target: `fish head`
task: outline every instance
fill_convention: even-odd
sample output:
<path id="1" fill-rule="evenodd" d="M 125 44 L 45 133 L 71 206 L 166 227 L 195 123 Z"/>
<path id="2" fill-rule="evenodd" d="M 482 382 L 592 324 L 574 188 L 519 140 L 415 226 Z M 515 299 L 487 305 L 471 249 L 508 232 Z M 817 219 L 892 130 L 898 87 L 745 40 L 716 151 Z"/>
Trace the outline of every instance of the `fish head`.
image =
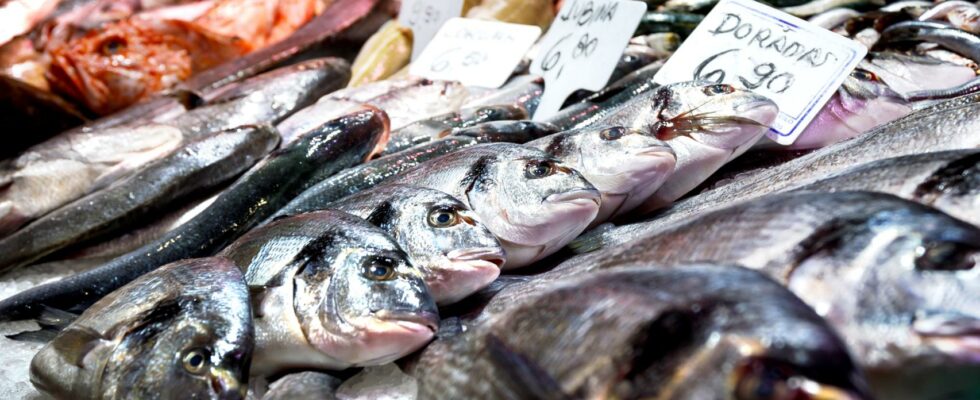
<path id="1" fill-rule="evenodd" d="M 52 88 L 80 102 L 93 111 L 101 115 L 112 113 L 162 90 L 170 88 L 189 77 L 194 72 L 214 65 L 246 51 L 233 40 L 217 37 L 191 23 L 180 21 L 160 21 L 142 20 L 132 21 L 128 19 L 106 25 L 81 37 L 56 46 L 51 51 L 51 66 L 46 77 Z"/>
<path id="2" fill-rule="evenodd" d="M 494 156 L 487 155 L 476 161 L 465 178 L 466 193 L 469 204 L 484 225 L 499 238 L 507 253 L 506 269 L 522 266 L 544 255 L 547 250 L 562 246 L 582 232 L 597 215 L 600 204 L 600 192 L 578 172 L 554 157 L 536 149 L 518 145 L 493 146 L 501 151 Z"/>
<path id="3" fill-rule="evenodd" d="M 603 126 L 576 129 L 555 134 L 528 144 L 545 151 L 581 173 L 602 194 L 601 209 L 596 220 L 603 221 L 614 214 L 627 211 L 654 193 L 673 171 L 677 156 L 667 143 L 643 132 L 619 126 Z"/>
<path id="4" fill-rule="evenodd" d="M 367 220 L 383 227 L 391 234 L 407 254 L 412 263 L 423 271 L 425 281 L 436 302 L 442 304 L 451 304 L 481 289 L 496 279 L 505 260 L 505 251 L 495 236 L 481 223 L 477 221 L 477 216 L 460 201 L 448 194 L 432 189 L 404 186 L 398 198 L 394 199 L 387 210 L 381 207 Z"/>
<path id="5" fill-rule="evenodd" d="M 324 236 L 313 243 L 298 258 L 293 281 L 295 285 L 294 305 L 296 314 L 310 344 L 332 357 L 353 365 L 378 364 L 394 360 L 420 347 L 432 339 L 439 321 L 437 308 L 424 282 L 422 272 L 410 264 L 405 253 L 380 229 L 353 217 L 338 222 L 346 224 L 348 228 Z"/>
<path id="6" fill-rule="evenodd" d="M 163 267 L 111 294 L 88 310 L 36 356 L 31 365 L 32 382 L 42 391 L 65 397 L 141 398 L 186 398 L 241 399 L 245 397 L 254 339 L 248 292 L 241 273 L 235 265 L 222 257 L 180 261 Z M 82 395 L 68 377 L 85 382 L 95 396 Z"/>
<path id="7" fill-rule="evenodd" d="M 652 93 L 653 98 L 652 109 L 640 116 L 644 123 L 637 128 L 645 129 L 659 139 L 667 141 L 679 137 L 687 137 L 699 143 L 721 149 L 732 150 L 750 146 L 765 133 L 778 115 L 778 108 L 772 100 L 753 92 L 726 84 L 713 84 L 702 82 L 684 82 L 662 86 Z"/>
<path id="8" fill-rule="evenodd" d="M 980 228 L 934 210 L 910 202 L 908 208 L 880 210 L 867 218 L 832 222 L 821 237 L 806 245 L 809 255 L 800 261 L 789 277 L 789 287 L 812 305 L 817 312 L 837 326 L 868 369 L 904 368 L 911 364 L 921 367 L 944 365 L 980 365 L 980 296 L 980 268 Z M 862 296 L 839 296 L 843 292 L 866 293 Z"/>

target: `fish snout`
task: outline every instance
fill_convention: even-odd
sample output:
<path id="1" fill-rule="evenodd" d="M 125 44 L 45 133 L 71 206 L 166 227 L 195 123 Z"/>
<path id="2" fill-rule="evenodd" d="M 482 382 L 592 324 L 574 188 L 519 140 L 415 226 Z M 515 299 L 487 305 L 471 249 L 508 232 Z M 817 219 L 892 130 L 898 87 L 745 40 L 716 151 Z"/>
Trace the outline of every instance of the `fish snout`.
<path id="1" fill-rule="evenodd" d="M 447 253 L 446 257 L 452 262 L 481 261 L 486 261 L 499 266 L 503 265 L 505 258 L 504 252 L 501 248 L 487 247 L 479 247 L 477 248 L 455 249 Z"/>
<path id="2" fill-rule="evenodd" d="M 922 316 L 917 316 L 913 322 L 912 330 L 926 342 L 942 352 L 970 363 L 980 363 L 980 318 L 956 313 L 936 313 Z"/>
<path id="3" fill-rule="evenodd" d="M 417 327 L 424 327 L 434 332 L 438 330 L 440 318 L 436 308 L 433 304 L 432 307 L 424 307 L 420 310 L 403 310 L 399 309 L 385 310 L 380 310 L 374 313 L 377 318 L 385 321 L 399 324 L 406 328 L 413 329 Z"/>
<path id="4" fill-rule="evenodd" d="M 600 192 L 594 188 L 588 188 L 586 189 L 576 189 L 558 193 L 551 194 L 546 197 L 545 201 L 551 203 L 570 203 L 578 205 L 586 205 L 589 203 L 594 203 L 598 205 L 600 201 Z"/>
<path id="5" fill-rule="evenodd" d="M 775 120 L 778 115 L 778 107 L 771 99 L 761 97 L 758 99 L 754 99 L 738 105 L 734 109 L 736 116 L 746 118 L 764 126 L 770 126 Z"/>
<path id="6" fill-rule="evenodd" d="M 223 400 L 236 400 L 245 398 L 247 389 L 247 386 L 241 383 L 234 373 L 224 369 L 217 368 L 212 370 L 210 383 L 212 389 L 216 395 L 216 398 Z"/>

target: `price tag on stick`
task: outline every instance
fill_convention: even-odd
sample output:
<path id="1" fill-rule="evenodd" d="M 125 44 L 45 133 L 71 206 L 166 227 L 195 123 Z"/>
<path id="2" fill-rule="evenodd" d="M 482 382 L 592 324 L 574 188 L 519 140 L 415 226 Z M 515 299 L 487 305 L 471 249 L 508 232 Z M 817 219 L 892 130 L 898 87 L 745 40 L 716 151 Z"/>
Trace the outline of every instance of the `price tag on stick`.
<path id="1" fill-rule="evenodd" d="M 530 72 L 544 78 L 545 89 L 533 120 L 543 120 L 555 114 L 570 94 L 579 89 L 600 90 L 607 84 L 624 49 L 646 11 L 646 3 L 638 1 L 604 0 L 572 0 L 564 2 L 556 18 L 539 45 L 540 50 L 532 62 Z"/>
<path id="2" fill-rule="evenodd" d="M 780 112 L 770 130 L 769 137 L 779 143 L 786 145 L 792 144 L 865 55 L 868 49 L 858 43 L 775 9 L 750 0 L 723 0 L 717 4 L 655 76 L 655 83 L 664 84 L 701 79 L 743 87 L 770 98 L 778 105 Z"/>
<path id="3" fill-rule="evenodd" d="M 463 0 L 402 0 L 398 20 L 401 25 L 410 28 L 413 33 L 413 43 L 411 60 L 415 61 L 446 21 L 461 15 L 463 7 Z"/>
<path id="4" fill-rule="evenodd" d="M 535 26 L 461 18 L 454 18 L 446 22 L 418 59 L 410 65 L 410 74 L 430 79 L 459 81 L 465 85 L 495 88 L 502 86 L 541 33 L 540 27 Z"/>

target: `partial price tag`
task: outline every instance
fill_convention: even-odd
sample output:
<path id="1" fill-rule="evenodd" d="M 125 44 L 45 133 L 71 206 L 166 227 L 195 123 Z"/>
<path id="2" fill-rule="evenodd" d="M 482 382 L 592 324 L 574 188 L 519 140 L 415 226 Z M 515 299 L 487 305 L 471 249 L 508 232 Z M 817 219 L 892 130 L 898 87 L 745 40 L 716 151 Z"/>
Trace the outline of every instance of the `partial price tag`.
<path id="1" fill-rule="evenodd" d="M 530 73 L 544 77 L 545 89 L 534 116 L 534 120 L 543 120 L 555 114 L 570 94 L 579 89 L 598 91 L 606 85 L 620 57 L 646 10 L 646 3 L 638 1 L 600 0 L 573 0 L 565 2 L 539 46 L 540 50 L 531 63 Z"/>
<path id="2" fill-rule="evenodd" d="M 865 55 L 868 49 L 858 43 L 775 9 L 750 0 L 724 0 L 719 2 L 655 76 L 654 82 L 664 84 L 701 79 L 743 87 L 770 98 L 778 105 L 780 112 L 769 132 L 770 138 L 783 145 L 792 144 Z"/>
<path id="3" fill-rule="evenodd" d="M 415 61 L 446 21 L 461 15 L 463 7 L 463 0 L 402 0 L 398 21 L 403 26 L 410 28 L 413 32 L 412 60 Z"/>
<path id="4" fill-rule="evenodd" d="M 477 86 L 491 88 L 497 88 L 503 85 L 526 53 L 541 33 L 541 29 L 535 26 L 461 18 L 454 18 L 445 23 L 442 28 L 416 61 L 410 65 L 409 74 L 435 80 L 449 80 L 458 81 L 468 86 Z"/>

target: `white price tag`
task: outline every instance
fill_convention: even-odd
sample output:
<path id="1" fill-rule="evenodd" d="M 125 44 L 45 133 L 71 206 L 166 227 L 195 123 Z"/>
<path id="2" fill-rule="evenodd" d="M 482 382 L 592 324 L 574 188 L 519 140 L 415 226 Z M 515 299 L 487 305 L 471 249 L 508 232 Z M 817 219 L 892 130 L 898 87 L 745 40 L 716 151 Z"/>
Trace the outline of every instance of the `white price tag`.
<path id="1" fill-rule="evenodd" d="M 543 77 L 545 81 L 545 90 L 534 116 L 534 120 L 543 120 L 555 114 L 570 94 L 579 89 L 598 91 L 606 85 L 620 57 L 646 10 L 646 3 L 638 1 L 604 0 L 571 0 L 564 2 L 557 16 L 539 46 L 540 50 L 533 60 L 530 69 L 531 73 Z"/>
<path id="2" fill-rule="evenodd" d="M 409 74 L 435 80 L 449 80 L 458 81 L 468 86 L 477 86 L 491 88 L 497 88 L 503 85 L 526 53 L 541 33 L 541 29 L 535 26 L 461 18 L 454 18 L 446 22 L 417 60 L 410 65 Z"/>
<path id="3" fill-rule="evenodd" d="M 461 15 L 463 6 L 463 0 L 402 0 L 398 20 L 401 25 L 410 28 L 413 33 L 413 43 L 411 60 L 415 61 L 446 21 Z"/>
<path id="4" fill-rule="evenodd" d="M 701 79 L 743 87 L 770 98 L 778 105 L 780 111 L 769 132 L 770 138 L 783 145 L 791 145 L 865 55 L 868 49 L 858 43 L 775 9 L 750 0 L 723 0 L 718 3 L 655 76 L 654 82 L 664 84 Z"/>

